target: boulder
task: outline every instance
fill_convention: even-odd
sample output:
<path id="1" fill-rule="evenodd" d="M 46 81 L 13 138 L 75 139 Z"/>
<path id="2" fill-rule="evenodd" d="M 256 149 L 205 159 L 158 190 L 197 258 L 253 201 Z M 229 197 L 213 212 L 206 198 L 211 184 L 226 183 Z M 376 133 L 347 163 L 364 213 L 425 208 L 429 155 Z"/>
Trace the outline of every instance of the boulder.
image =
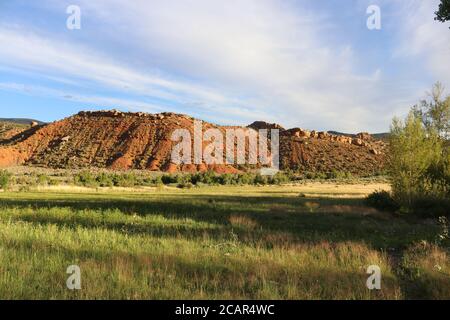
<path id="1" fill-rule="evenodd" d="M 367 141 L 372 140 L 372 137 L 369 133 L 365 132 L 361 132 L 356 135 L 356 137 L 362 140 L 363 140 Z"/>
<path id="2" fill-rule="evenodd" d="M 290 136 L 292 136 L 302 138 L 308 138 L 312 135 L 311 134 L 309 131 L 301 129 L 302 128 L 293 128 L 288 130 L 287 131 Z"/>
<path id="3" fill-rule="evenodd" d="M 285 131 L 285 127 L 284 129 L 281 125 L 274 123 L 268 123 L 264 121 L 256 121 L 246 127 L 249 127 L 256 130 L 263 129 L 278 129 L 281 131 Z M 294 128 L 290 130 L 293 131 L 300 128 Z"/>
<path id="4" fill-rule="evenodd" d="M 323 131 L 318 133 L 318 138 L 321 139 L 325 139 L 329 137 L 329 134 L 327 132 Z"/>
<path id="5" fill-rule="evenodd" d="M 295 137 L 299 137 L 300 135 L 300 133 L 301 129 L 299 128 L 293 128 L 286 130 L 282 133 L 287 135 L 290 136 Z M 255 127 L 250 127 L 253 128 Z"/>
<path id="6" fill-rule="evenodd" d="M 306 138 L 307 138 L 311 137 L 311 133 L 309 131 L 305 130 L 302 131 L 302 136 Z"/>
<path id="7" fill-rule="evenodd" d="M 362 139 L 358 138 L 353 138 L 352 140 L 352 144 L 358 146 L 363 146 L 364 144 Z"/>

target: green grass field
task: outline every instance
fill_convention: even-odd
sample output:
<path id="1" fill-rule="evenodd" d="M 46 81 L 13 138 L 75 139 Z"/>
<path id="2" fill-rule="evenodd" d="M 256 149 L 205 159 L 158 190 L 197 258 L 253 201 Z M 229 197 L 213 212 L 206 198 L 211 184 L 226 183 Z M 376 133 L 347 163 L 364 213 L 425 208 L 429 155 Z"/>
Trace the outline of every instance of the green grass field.
<path id="1" fill-rule="evenodd" d="M 340 185 L 317 184 L 299 186 L 231 187 L 206 187 L 183 190 L 172 188 L 151 188 L 134 190 L 49 188 L 41 191 L 0 193 L 0 299 L 282 299 L 450 299 L 450 268 L 448 248 L 434 244 L 441 229 L 437 221 L 400 217 L 365 207 L 363 197 L 380 185 Z M 366 268 L 371 265 L 378 265 L 382 272 L 382 290 L 368 290 L 366 286 Z M 69 290 L 66 286 L 66 267 L 77 264 L 81 270 L 82 290 Z"/>

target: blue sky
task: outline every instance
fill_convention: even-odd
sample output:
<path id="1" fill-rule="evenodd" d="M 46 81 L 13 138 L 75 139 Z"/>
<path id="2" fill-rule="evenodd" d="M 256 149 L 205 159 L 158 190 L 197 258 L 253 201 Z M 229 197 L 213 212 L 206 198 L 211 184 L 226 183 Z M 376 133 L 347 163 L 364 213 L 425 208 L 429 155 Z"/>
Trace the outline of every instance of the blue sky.
<path id="1" fill-rule="evenodd" d="M 38 1 L 16 0 L 0 0 L 0 117 L 28 117 L 51 122 L 82 110 L 117 108 L 126 111 L 144 111 L 154 113 L 164 111 L 184 113 L 221 124 L 247 124 L 255 120 L 278 122 L 285 126 L 324 130 L 359 131 L 387 131 L 393 115 L 403 116 L 414 103 L 423 98 L 434 82 L 439 80 L 450 89 L 450 31 L 447 25 L 432 20 L 439 0 L 323 0 L 319 1 L 267 0 L 157 0 L 46 0 Z M 66 7 L 77 4 L 81 10 L 81 30 L 66 29 Z M 369 5 L 378 5 L 381 10 L 381 30 L 369 30 L 366 25 L 367 17 L 366 10 Z"/>

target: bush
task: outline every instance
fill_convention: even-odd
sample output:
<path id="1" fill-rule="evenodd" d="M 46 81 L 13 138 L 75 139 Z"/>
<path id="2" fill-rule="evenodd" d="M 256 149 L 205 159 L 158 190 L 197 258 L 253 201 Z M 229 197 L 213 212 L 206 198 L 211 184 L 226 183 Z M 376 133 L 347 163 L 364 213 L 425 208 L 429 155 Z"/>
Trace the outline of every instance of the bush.
<path id="1" fill-rule="evenodd" d="M 207 171 L 203 173 L 202 172 L 200 182 L 206 184 L 210 185 L 217 184 L 216 177 L 216 175 L 214 171 Z"/>
<path id="2" fill-rule="evenodd" d="M 86 170 L 74 175 L 74 183 L 77 185 L 85 186 L 89 187 L 93 187 L 97 186 L 97 183 L 95 175 L 94 175 L 89 171 Z"/>
<path id="3" fill-rule="evenodd" d="M 256 185 L 264 185 L 268 184 L 268 177 L 266 176 L 264 176 L 258 173 L 254 178 L 254 182 L 252 182 Z"/>
<path id="4" fill-rule="evenodd" d="M 376 191 L 372 193 L 366 197 L 365 201 L 368 206 L 373 207 L 379 210 L 386 211 L 395 211 L 399 209 L 398 205 L 397 204 L 394 200 L 389 192 L 382 190 L 378 191 Z"/>
<path id="5" fill-rule="evenodd" d="M 445 248 L 428 242 L 423 240 L 406 249 L 403 254 L 403 258 L 399 261 L 402 272 L 402 276 L 405 280 L 405 289 L 411 299 L 432 299 L 437 300 L 439 299 L 446 300 L 450 299 L 450 269 L 447 264 L 450 258 L 449 253 Z"/>
<path id="6" fill-rule="evenodd" d="M 175 183 L 177 182 L 176 177 L 172 175 L 168 175 L 166 174 L 161 177 L 161 179 L 162 183 L 166 185 L 170 184 Z"/>
<path id="7" fill-rule="evenodd" d="M 49 185 L 51 186 L 55 186 L 59 185 L 59 181 L 55 179 L 50 179 L 48 182 Z"/>
<path id="8" fill-rule="evenodd" d="M 193 184 L 189 182 L 185 182 L 187 183 L 181 183 L 177 185 L 178 188 L 185 189 L 189 189 L 193 188 Z"/>
<path id="9" fill-rule="evenodd" d="M 163 185 L 162 176 L 160 175 L 157 176 L 152 179 L 152 184 L 156 186 L 158 186 Z"/>
<path id="10" fill-rule="evenodd" d="M 0 189 L 7 190 L 10 184 L 11 176 L 11 175 L 8 171 L 4 170 L 1 170 L 0 173 Z"/>
<path id="11" fill-rule="evenodd" d="M 254 178 L 251 174 L 247 173 L 243 173 L 245 174 L 239 174 L 238 177 L 238 184 L 244 185 L 248 184 L 252 184 L 254 180 Z"/>
<path id="12" fill-rule="evenodd" d="M 351 173 L 349 172 L 347 172 L 334 170 L 330 172 L 327 172 L 326 174 L 326 178 L 329 179 L 350 179 L 353 177 Z"/>
<path id="13" fill-rule="evenodd" d="M 162 176 L 157 176 L 158 182 L 166 185 L 171 184 L 184 185 L 189 183 L 193 185 L 205 184 L 206 185 L 250 185 L 254 184 L 258 185 L 275 184 L 282 184 L 290 181 L 290 176 L 283 172 L 279 172 L 273 176 L 264 176 L 260 174 L 248 173 L 232 174 L 228 173 L 224 174 L 217 174 L 213 171 L 208 171 L 204 172 L 199 172 L 192 174 L 180 174 L 174 175 L 166 174 Z"/>
<path id="14" fill-rule="evenodd" d="M 96 180 L 99 186 L 102 187 L 111 187 L 114 185 L 113 178 L 110 174 L 104 172 L 102 173 L 96 177 Z"/>
<path id="15" fill-rule="evenodd" d="M 269 183 L 279 185 L 284 183 L 288 183 L 291 180 L 287 173 L 279 172 L 273 176 L 269 178 Z"/>
<path id="16" fill-rule="evenodd" d="M 137 181 L 137 179 L 134 173 L 127 173 L 123 174 L 115 174 L 112 179 L 114 186 L 123 187 L 133 187 L 136 185 Z"/>
<path id="17" fill-rule="evenodd" d="M 235 183 L 234 175 L 230 174 L 224 174 L 220 175 L 218 180 L 221 185 L 230 185 Z"/>
<path id="18" fill-rule="evenodd" d="M 40 176 L 39 174 L 37 181 L 38 185 L 47 185 L 49 183 L 50 179 L 47 175 L 43 174 L 41 174 Z"/>

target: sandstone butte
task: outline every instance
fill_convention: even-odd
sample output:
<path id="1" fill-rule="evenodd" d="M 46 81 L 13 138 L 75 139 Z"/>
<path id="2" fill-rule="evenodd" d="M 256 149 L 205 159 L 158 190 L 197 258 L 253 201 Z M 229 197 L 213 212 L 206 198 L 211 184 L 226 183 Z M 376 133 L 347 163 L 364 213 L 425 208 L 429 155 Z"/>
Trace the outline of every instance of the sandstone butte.
<path id="1" fill-rule="evenodd" d="M 171 140 L 172 132 L 176 129 L 185 128 L 193 135 L 193 124 L 195 119 L 190 116 L 172 113 L 149 114 L 145 113 L 127 113 L 114 110 L 107 111 L 84 111 L 59 121 L 43 125 L 32 124 L 29 128 L 7 130 L 0 134 L 0 167 L 23 165 L 38 166 L 52 168 L 83 168 L 94 167 L 120 170 L 137 169 L 170 172 L 196 172 L 210 170 L 220 173 L 236 173 L 249 168 L 245 166 L 231 165 L 182 164 L 178 165 L 171 162 L 171 154 L 174 144 L 179 143 Z M 295 128 L 286 130 L 279 125 L 258 121 L 244 128 L 248 130 L 271 129 L 280 129 L 280 168 L 317 172 L 329 172 L 334 171 L 349 172 L 355 175 L 364 176 L 375 174 L 383 170 L 386 159 L 386 143 L 376 140 L 366 133 L 361 133 L 356 136 L 343 136 Z M 219 126 L 203 121 L 203 129 L 216 128 L 225 134 L 226 128 L 241 128 L 229 126 Z M 202 142 L 204 147 L 210 142 Z"/>

